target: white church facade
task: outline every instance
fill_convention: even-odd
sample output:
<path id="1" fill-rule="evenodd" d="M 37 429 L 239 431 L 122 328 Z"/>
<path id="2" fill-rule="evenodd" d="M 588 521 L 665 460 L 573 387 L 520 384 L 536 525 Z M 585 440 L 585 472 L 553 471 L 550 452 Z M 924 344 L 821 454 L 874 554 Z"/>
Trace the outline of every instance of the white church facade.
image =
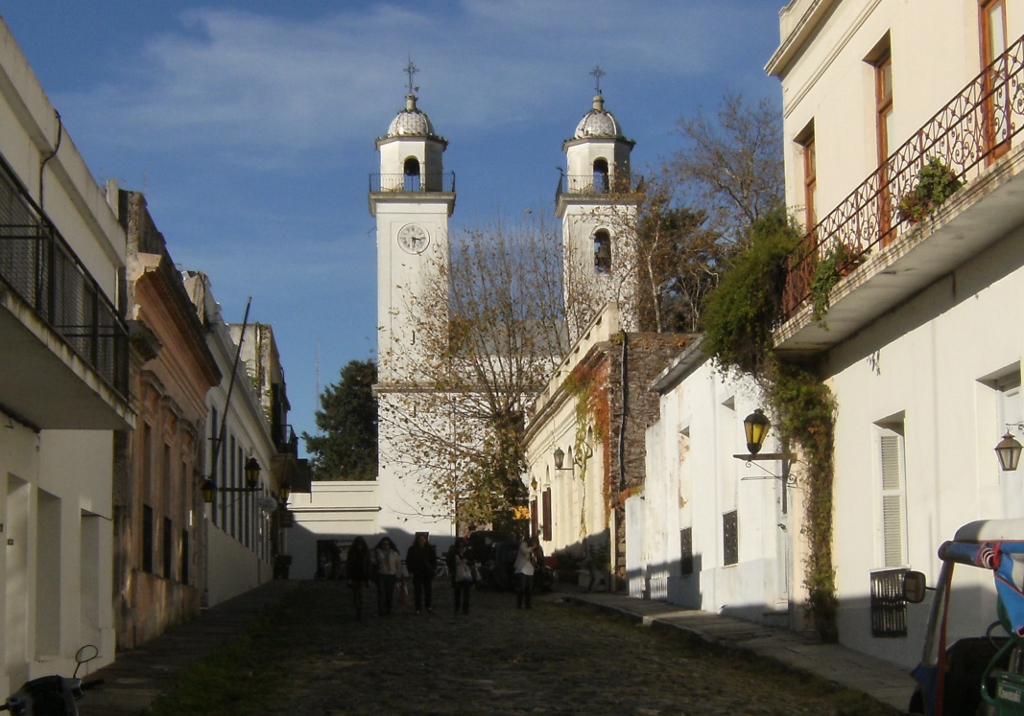
<path id="1" fill-rule="evenodd" d="M 454 507 L 440 499 L 434 485 L 458 469 L 443 448 L 445 430 L 453 430 L 444 402 L 462 400 L 458 394 L 437 395 L 423 366 L 431 358 L 418 323 L 426 310 L 447 317 L 449 305 L 422 305 L 437 298 L 431 284 L 448 266 L 450 221 L 456 202 L 454 173 L 446 173 L 442 161 L 448 142 L 436 132 L 427 115 L 419 108 L 411 82 L 405 108 L 394 118 L 386 135 L 377 140 L 381 172 L 371 177 L 370 212 L 376 218 L 378 269 L 378 382 L 375 389 L 379 407 L 379 529 L 395 538 L 399 546 L 410 543 L 415 532 L 426 531 L 441 545 L 455 536 Z M 568 172 L 564 172 L 556 202 L 556 214 L 562 221 L 566 300 L 589 300 L 593 317 L 606 301 L 631 297 L 636 288 L 630 279 L 633 257 L 624 238 L 636 204 L 623 197 L 630 184 L 629 154 L 634 143 L 624 137 L 616 119 L 604 109 L 600 92 L 570 139 L 564 143 Z M 628 311 L 625 320 L 631 326 L 636 321 Z"/>

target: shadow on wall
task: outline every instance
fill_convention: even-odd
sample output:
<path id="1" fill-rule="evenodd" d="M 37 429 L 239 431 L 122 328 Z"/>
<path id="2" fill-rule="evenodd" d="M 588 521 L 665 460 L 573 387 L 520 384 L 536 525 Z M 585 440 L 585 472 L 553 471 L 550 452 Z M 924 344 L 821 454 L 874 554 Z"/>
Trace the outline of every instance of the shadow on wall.
<path id="1" fill-rule="evenodd" d="M 606 529 L 600 532 L 590 535 L 575 543 L 555 551 L 545 559 L 555 572 L 556 580 L 561 583 L 575 584 L 591 591 L 616 591 L 617 587 L 611 574 L 610 531 Z"/>

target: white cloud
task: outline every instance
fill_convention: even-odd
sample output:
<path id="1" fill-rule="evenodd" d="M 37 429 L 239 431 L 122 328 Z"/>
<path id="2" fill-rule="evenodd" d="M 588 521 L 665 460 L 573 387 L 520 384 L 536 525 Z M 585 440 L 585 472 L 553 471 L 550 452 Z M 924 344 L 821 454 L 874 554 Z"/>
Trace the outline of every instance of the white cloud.
<path id="1" fill-rule="evenodd" d="M 750 31 L 747 8 L 764 0 L 648 0 L 628 4 L 618 0 L 464 0 L 443 16 L 422 7 L 379 3 L 366 10 L 346 10 L 302 21 L 236 11 L 192 10 L 181 16 L 181 26 L 150 39 L 127 69 L 119 70 L 108 83 L 61 97 L 61 105 L 111 131 L 108 139 L 129 146 L 193 147 L 260 168 L 305 160 L 323 148 L 382 134 L 402 102 L 404 76 L 401 71 L 409 53 L 420 68 L 421 104 L 444 133 L 498 130 L 551 115 L 560 116 L 592 91 L 585 73 L 599 63 L 609 72 L 605 87 L 671 82 L 712 71 L 726 57 L 736 52 L 736 44 L 717 39 Z"/>

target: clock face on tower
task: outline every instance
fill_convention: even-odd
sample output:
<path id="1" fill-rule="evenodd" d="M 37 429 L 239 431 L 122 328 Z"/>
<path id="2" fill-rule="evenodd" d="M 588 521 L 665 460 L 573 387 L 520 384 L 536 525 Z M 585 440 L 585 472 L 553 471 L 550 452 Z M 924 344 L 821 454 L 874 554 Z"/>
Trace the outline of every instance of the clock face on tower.
<path id="1" fill-rule="evenodd" d="M 408 224 L 400 229 L 397 236 L 399 245 L 408 253 L 417 254 L 422 253 L 426 248 L 429 242 L 429 236 L 425 229 L 415 224 Z"/>

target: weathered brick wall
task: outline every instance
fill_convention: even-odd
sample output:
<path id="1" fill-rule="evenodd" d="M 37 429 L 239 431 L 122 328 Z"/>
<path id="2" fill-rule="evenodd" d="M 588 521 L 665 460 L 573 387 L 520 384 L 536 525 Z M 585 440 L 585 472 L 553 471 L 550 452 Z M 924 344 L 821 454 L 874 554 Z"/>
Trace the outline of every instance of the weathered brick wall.
<path id="1" fill-rule="evenodd" d="M 658 395 L 648 390 L 650 382 L 666 368 L 670 361 L 681 352 L 692 336 L 680 334 L 627 333 L 619 335 L 617 339 L 602 346 L 603 362 L 606 363 L 610 409 L 610 423 L 607 442 L 608 454 L 607 474 L 610 479 L 610 506 L 614 512 L 616 529 L 614 562 L 616 573 L 624 579 L 625 559 L 625 518 L 624 503 L 629 491 L 642 488 L 646 478 L 646 427 L 658 419 L 659 404 Z"/>

